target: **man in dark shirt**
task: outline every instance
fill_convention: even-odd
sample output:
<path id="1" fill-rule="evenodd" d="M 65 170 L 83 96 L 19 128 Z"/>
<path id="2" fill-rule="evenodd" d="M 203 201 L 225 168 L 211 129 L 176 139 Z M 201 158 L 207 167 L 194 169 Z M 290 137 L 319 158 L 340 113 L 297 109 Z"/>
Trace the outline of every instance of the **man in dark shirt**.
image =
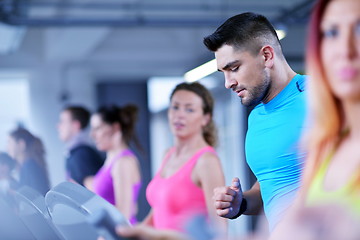
<path id="1" fill-rule="evenodd" d="M 62 141 L 66 143 L 67 151 L 66 167 L 67 179 L 78 183 L 84 186 L 84 181 L 86 177 L 95 175 L 104 162 L 100 155 L 92 146 L 85 130 L 88 125 L 90 117 L 89 111 L 83 107 L 79 106 L 68 106 L 61 111 L 58 127 L 59 136 Z"/>

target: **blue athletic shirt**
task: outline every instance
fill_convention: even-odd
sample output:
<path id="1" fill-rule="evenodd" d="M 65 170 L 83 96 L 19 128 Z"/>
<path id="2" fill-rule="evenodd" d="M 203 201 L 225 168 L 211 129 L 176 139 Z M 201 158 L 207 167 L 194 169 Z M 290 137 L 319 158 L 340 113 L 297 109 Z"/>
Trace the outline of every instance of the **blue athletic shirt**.
<path id="1" fill-rule="evenodd" d="M 265 104 L 261 103 L 254 108 L 250 114 L 248 121 L 248 129 L 246 137 L 245 148 L 247 162 L 259 182 L 263 201 L 265 214 L 269 223 L 270 230 L 272 230 L 284 213 L 284 212 L 292 203 L 299 188 L 299 184 L 305 155 L 300 149 L 300 137 L 305 127 L 306 103 L 304 88 L 306 76 L 296 75 L 282 91 L 269 102 Z"/>

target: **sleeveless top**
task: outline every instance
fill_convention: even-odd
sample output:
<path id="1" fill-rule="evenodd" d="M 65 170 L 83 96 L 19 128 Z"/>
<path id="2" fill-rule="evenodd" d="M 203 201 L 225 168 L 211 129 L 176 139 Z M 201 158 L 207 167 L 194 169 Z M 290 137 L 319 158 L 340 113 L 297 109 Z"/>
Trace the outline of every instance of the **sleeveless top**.
<path id="1" fill-rule="evenodd" d="M 216 156 L 215 150 L 210 146 L 206 146 L 198 151 L 182 166 L 172 175 L 165 178 L 161 176 L 162 169 L 170 157 L 175 152 L 175 147 L 171 148 L 167 153 L 160 169 L 149 184 L 146 191 L 146 196 L 149 203 L 153 210 L 153 224 L 155 229 L 168 229 L 185 232 L 185 224 L 194 217 L 198 215 L 208 216 L 205 197 L 203 190 L 192 181 L 191 176 L 192 171 L 200 156 L 208 151 Z"/>
<path id="2" fill-rule="evenodd" d="M 360 168 L 358 170 L 350 179 L 348 183 L 340 188 L 334 191 L 327 191 L 323 189 L 324 181 L 330 162 L 331 162 L 332 154 L 330 154 L 321 165 L 314 177 L 311 183 L 306 200 L 306 204 L 309 206 L 319 205 L 326 204 L 339 204 L 351 210 L 358 216 L 360 216 L 360 186 L 355 184 L 359 180 Z"/>
<path id="3" fill-rule="evenodd" d="M 112 159 L 108 165 L 103 165 L 94 177 L 93 185 L 94 189 L 94 192 L 115 206 L 115 195 L 112 176 L 111 172 L 115 162 L 126 156 L 135 156 L 131 150 L 126 149 L 118 154 Z M 131 224 L 137 223 L 135 211 L 140 188 L 141 186 L 141 182 L 135 183 L 132 188 L 133 190 L 132 192 L 133 196 L 132 201 L 133 201 L 132 208 L 132 214 L 129 220 Z"/>

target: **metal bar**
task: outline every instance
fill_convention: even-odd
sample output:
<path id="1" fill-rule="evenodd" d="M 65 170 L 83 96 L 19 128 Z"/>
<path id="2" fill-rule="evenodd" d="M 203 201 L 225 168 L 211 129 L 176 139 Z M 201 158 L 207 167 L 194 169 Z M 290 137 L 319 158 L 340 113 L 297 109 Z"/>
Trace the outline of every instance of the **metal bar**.
<path id="1" fill-rule="evenodd" d="M 153 6 L 158 12 L 168 8 L 174 11 L 195 10 L 191 5 L 155 4 L 155 5 L 143 3 L 137 5 L 128 3 L 114 4 L 106 3 L 62 3 L 61 4 L 69 6 L 92 6 L 98 9 L 102 6 L 110 6 L 113 10 L 117 6 L 131 6 L 131 12 L 127 12 L 127 18 L 115 19 L 117 18 L 92 18 L 88 16 L 81 18 L 67 17 L 61 16 L 50 18 L 36 18 L 24 16 L 25 14 L 16 12 L 16 9 L 20 6 L 22 10 L 32 4 L 55 5 L 60 4 L 55 2 L 35 1 L 14 1 L 9 0 L 0 2 L 0 21 L 10 25 L 42 27 L 81 26 L 103 26 L 126 27 L 142 26 L 147 27 L 203 27 L 216 26 L 223 22 L 228 17 L 238 10 L 232 6 L 224 10 L 224 5 L 218 6 L 216 13 L 206 18 L 200 16 L 199 12 L 193 15 L 164 17 L 148 17 L 144 16 L 151 13 L 145 11 L 149 6 Z M 276 23 L 293 24 L 304 24 L 303 19 L 299 19 L 300 15 L 305 19 L 308 15 L 309 5 L 313 3 L 313 0 L 306 0 L 295 6 L 286 10 L 279 16 L 272 21 L 275 25 Z M 208 8 L 203 6 L 211 6 L 202 4 L 195 5 L 201 8 L 205 13 L 209 13 Z M 242 12 L 247 10 L 242 6 Z M 296 22 L 291 18 L 296 17 Z M 302 14 L 298 13 L 302 10 Z"/>
<path id="2" fill-rule="evenodd" d="M 3 22 L 10 25 L 20 26 L 39 27 L 54 27 L 83 26 L 83 27 L 90 26 L 88 27 L 95 26 L 132 27 L 138 26 L 147 27 L 203 27 L 216 26 L 225 20 L 225 18 L 197 19 L 153 19 L 144 19 L 140 18 L 134 19 L 78 19 L 54 18 L 50 19 L 48 18 L 44 19 L 38 18 L 25 18 L 14 16 L 12 15 L 2 19 Z"/>
<path id="3" fill-rule="evenodd" d="M 36 1 L 19 1 L 16 5 L 23 5 L 26 7 L 36 7 L 40 8 L 43 7 L 52 7 L 68 9 L 69 8 L 73 9 L 75 8 L 82 9 L 117 10 L 115 9 L 130 10 L 139 10 L 156 11 L 167 10 L 178 11 L 182 10 L 193 11 L 203 10 L 210 11 L 219 11 L 224 9 L 224 3 L 196 3 L 189 4 L 169 2 L 159 3 L 146 3 L 142 2 L 141 4 L 135 3 L 125 3 L 111 2 L 107 3 L 91 2 L 84 3 L 76 2 L 58 2 Z M 238 3 L 233 3 L 225 5 L 227 9 L 251 9 L 255 8 L 254 5 L 248 4 L 249 5 Z M 257 5 L 256 7 L 257 11 L 270 11 L 269 6 L 263 5 Z M 0 7 L 8 7 L 14 4 L 14 1 L 7 1 L 3 2 L 0 2 Z M 281 5 L 275 6 L 271 5 L 272 8 L 279 8 L 284 7 Z"/>

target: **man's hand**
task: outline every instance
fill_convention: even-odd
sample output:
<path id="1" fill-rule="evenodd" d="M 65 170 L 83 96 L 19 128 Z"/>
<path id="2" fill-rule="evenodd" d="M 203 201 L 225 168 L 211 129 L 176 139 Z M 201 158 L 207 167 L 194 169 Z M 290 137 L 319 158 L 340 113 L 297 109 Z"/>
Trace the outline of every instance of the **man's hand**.
<path id="1" fill-rule="evenodd" d="M 241 187 L 239 178 L 234 178 L 232 182 L 231 186 L 227 186 L 215 188 L 214 191 L 214 197 L 213 195 L 214 204 L 217 214 L 222 217 L 227 218 L 231 218 L 235 216 L 236 216 L 240 209 L 241 204 L 243 197 L 243 193 Z"/>

